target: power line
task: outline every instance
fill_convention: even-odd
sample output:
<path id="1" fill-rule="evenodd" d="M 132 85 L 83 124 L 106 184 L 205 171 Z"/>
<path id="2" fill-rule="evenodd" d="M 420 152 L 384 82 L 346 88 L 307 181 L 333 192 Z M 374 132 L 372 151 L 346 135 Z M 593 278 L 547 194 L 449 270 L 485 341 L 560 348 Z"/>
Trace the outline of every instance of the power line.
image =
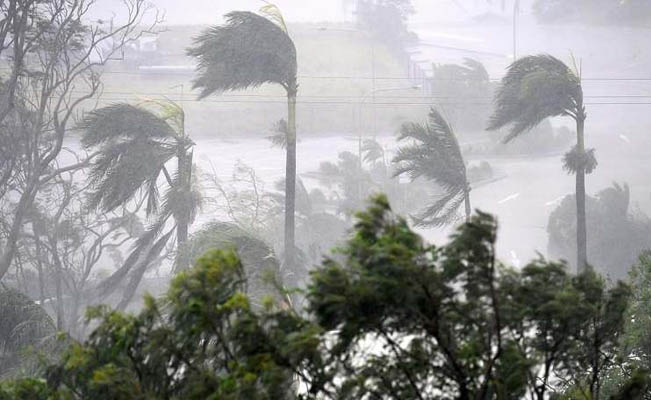
<path id="1" fill-rule="evenodd" d="M 455 103 L 449 102 L 438 102 L 434 104 L 430 102 L 377 102 L 375 103 L 368 103 L 369 105 L 384 106 L 420 106 L 445 105 L 449 106 L 458 105 L 462 106 L 471 105 L 481 105 L 492 106 L 493 102 L 474 102 L 476 103 L 460 102 Z M 286 104 L 286 101 L 274 100 L 212 100 L 206 99 L 202 100 L 192 99 L 176 99 L 172 98 L 171 100 L 176 102 L 191 103 L 213 103 L 236 104 Z M 353 105 L 357 104 L 356 102 L 346 101 L 304 101 L 297 104 L 341 105 Z M 651 105 L 651 102 L 587 102 L 583 105 Z M 119 98 L 101 98 L 98 100 L 102 102 L 113 101 L 126 101 L 131 99 L 121 97 Z"/>
<path id="2" fill-rule="evenodd" d="M 433 81 L 442 81 L 440 82 L 451 81 L 453 82 L 460 81 L 468 82 L 466 81 L 486 82 L 482 79 L 450 78 L 446 78 L 424 77 L 420 78 L 381 76 L 374 77 L 370 76 L 336 75 L 298 75 L 298 79 L 311 79 L 334 80 L 339 79 L 362 80 L 403 80 L 418 81 L 422 80 Z M 194 71 L 180 72 L 158 71 L 147 72 L 137 71 L 102 71 L 101 74 L 108 75 L 122 75 L 145 76 L 159 75 L 168 76 L 193 76 L 197 73 Z M 651 82 L 651 77 L 582 77 L 581 81 L 611 81 L 615 82 L 619 81 L 626 82 Z M 487 80 L 497 82 L 501 81 L 501 78 L 490 78 Z M 0 68 L 1 71 L 10 71 L 10 68 Z"/>
<path id="3" fill-rule="evenodd" d="M 428 95 L 414 95 L 410 96 L 382 94 L 383 95 L 376 95 L 376 98 L 395 99 L 456 99 L 487 100 L 493 100 L 492 96 L 472 96 L 462 97 L 458 96 Z M 146 91 L 142 92 L 105 90 L 98 93 L 101 95 L 117 95 L 140 96 L 159 96 L 164 97 L 173 96 L 180 96 L 177 92 L 166 92 Z M 285 99 L 287 96 L 280 94 L 261 94 L 257 93 L 241 94 L 228 93 L 217 95 L 220 98 L 272 98 Z M 298 95 L 298 99 L 306 98 L 311 99 L 362 99 L 366 96 L 360 95 Z M 640 98 L 642 99 L 651 98 L 651 94 L 604 94 L 602 95 L 585 95 L 584 98 Z M 86 91 L 78 90 L 74 90 L 70 93 L 77 94 L 86 94 Z M 182 97 L 194 97 L 196 94 L 188 93 L 180 95 Z M 468 104 L 462 101 L 460 103 Z"/>

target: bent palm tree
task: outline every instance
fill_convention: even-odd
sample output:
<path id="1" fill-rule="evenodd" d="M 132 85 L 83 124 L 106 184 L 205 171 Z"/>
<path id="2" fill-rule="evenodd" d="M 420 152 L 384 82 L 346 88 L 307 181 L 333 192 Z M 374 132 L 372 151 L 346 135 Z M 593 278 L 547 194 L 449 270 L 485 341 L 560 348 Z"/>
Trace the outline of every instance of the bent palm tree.
<path id="1" fill-rule="evenodd" d="M 420 177 L 424 177 L 436 183 L 444 190 L 444 194 L 438 197 L 434 203 L 414 218 L 417 225 L 424 226 L 442 226 L 450 223 L 457 219 L 457 210 L 464 202 L 466 222 L 470 219 L 471 214 L 470 195 L 470 185 L 467 179 L 466 166 L 453 130 L 447 122 L 437 110 L 432 108 L 429 115 L 429 120 L 427 124 L 406 123 L 401 126 L 399 141 L 412 139 L 415 143 L 399 148 L 394 161 L 398 164 L 394 176 L 407 173 L 412 181 Z"/>
<path id="2" fill-rule="evenodd" d="M 536 126 L 547 117 L 568 116 L 575 120 L 577 133 L 577 144 L 564 158 L 565 168 L 571 173 L 576 173 L 577 242 L 577 268 L 580 272 L 587 266 L 587 245 L 585 203 L 585 176 L 597 167 L 593 149 L 586 151 L 584 143 L 584 124 L 586 116 L 583 100 L 583 93 L 579 73 L 572 70 L 561 61 L 549 55 L 537 55 L 521 58 L 510 65 L 495 98 L 495 110 L 487 129 L 494 130 L 512 124 L 510 133 L 504 139 L 505 143 Z"/>
<path id="3" fill-rule="evenodd" d="M 133 250 L 119 269 L 100 285 L 101 295 L 109 295 L 130 272 L 131 277 L 120 306 L 125 307 L 132 297 L 147 267 L 157 259 L 175 232 L 178 246 L 182 245 L 187 239 L 189 225 L 193 222 L 201 202 L 201 197 L 192 173 L 192 142 L 184 131 L 184 115 L 181 107 L 171 102 L 149 101 L 142 105 L 116 104 L 92 111 L 85 117 L 80 126 L 84 133 L 82 143 L 85 147 L 99 149 L 99 155 L 92 164 L 89 177 L 93 189 L 89 196 L 90 206 L 108 212 L 125 205 L 143 193 L 142 201 L 146 201 L 146 216 L 155 217 L 154 221 L 138 239 Z M 167 189 L 161 201 L 159 190 L 159 179 L 162 175 L 165 179 Z M 171 175 L 165 165 L 176 158 L 176 174 Z M 144 105 L 155 106 L 158 110 L 158 114 L 146 109 Z M 165 233 L 166 225 L 171 218 L 175 225 Z"/>
<path id="4" fill-rule="evenodd" d="M 282 16 L 275 6 L 269 4 L 261 9 L 269 18 L 249 12 L 232 12 L 226 15 L 226 24 L 208 29 L 195 39 L 194 46 L 188 49 L 188 55 L 198 58 L 198 77 L 194 80 L 193 87 L 201 89 L 199 98 L 204 98 L 212 94 L 224 91 L 247 89 L 257 87 L 265 83 L 279 84 L 286 90 L 288 101 L 288 113 L 286 139 L 285 233 L 284 237 L 285 257 L 286 262 L 291 265 L 294 258 L 296 156 L 296 123 L 295 118 L 297 87 L 297 69 L 296 50 L 293 42 L 289 36 Z"/>

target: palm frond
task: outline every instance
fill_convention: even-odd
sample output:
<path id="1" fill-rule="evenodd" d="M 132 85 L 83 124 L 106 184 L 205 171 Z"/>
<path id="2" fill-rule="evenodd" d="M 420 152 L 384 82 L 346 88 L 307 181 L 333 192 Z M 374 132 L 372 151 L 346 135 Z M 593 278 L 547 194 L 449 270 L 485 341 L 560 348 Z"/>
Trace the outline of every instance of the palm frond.
<path id="1" fill-rule="evenodd" d="M 266 4 L 260 8 L 260 12 L 264 15 L 269 19 L 273 21 L 286 33 L 289 33 L 283 16 L 279 9 L 276 5 L 269 2 L 263 0 Z"/>
<path id="2" fill-rule="evenodd" d="M 488 129 L 493 130 L 501 128 L 507 125 L 512 125 L 510 132 L 503 142 L 508 142 L 522 133 L 531 129 L 548 117 L 567 115 L 577 115 L 577 104 L 581 104 L 583 95 L 580 80 L 563 62 L 550 55 L 537 55 L 521 58 L 510 65 L 495 96 L 495 110 L 489 121 Z"/>
<path id="3" fill-rule="evenodd" d="M 288 90 L 295 90 L 297 69 L 296 50 L 293 42 L 282 28 L 265 17 L 249 12 L 232 12 L 226 15 L 226 24 L 209 28 L 194 40 L 194 46 L 187 50 L 187 54 L 198 59 L 198 76 L 193 82 L 193 88 L 200 89 L 200 98 L 224 91 L 245 89 L 259 86 L 265 83 L 274 83 L 282 85 Z"/>
<path id="4" fill-rule="evenodd" d="M 274 286 L 268 283 L 267 276 L 272 275 L 276 277 L 280 276 L 280 264 L 272 248 L 262 240 L 232 223 L 220 222 L 211 222 L 195 233 L 191 237 L 177 252 L 175 265 L 191 265 L 203 254 L 211 248 L 226 249 L 231 248 L 235 250 L 240 258 L 248 279 L 247 290 L 254 300 L 261 300 L 263 296 L 275 292 Z"/>
<path id="5" fill-rule="evenodd" d="M 362 150 L 363 158 L 364 162 L 373 163 L 383 158 L 384 154 L 384 149 L 380 143 L 373 139 L 367 139 L 363 141 L 361 150 Z"/>
<path id="6" fill-rule="evenodd" d="M 159 237 L 147 251 L 144 257 L 131 272 L 129 279 L 121 300 L 118 305 L 118 309 L 124 310 L 132 299 L 146 271 L 160 255 L 175 231 L 176 227 L 174 227 L 163 235 Z"/>
<path id="7" fill-rule="evenodd" d="M 397 164 L 394 175 L 407 174 L 413 180 L 422 176 L 435 182 L 447 190 L 466 186 L 466 167 L 456 138 L 450 126 L 436 109 L 432 108 L 430 112 L 428 124 L 406 123 L 402 125 L 400 134 L 399 141 L 412 140 L 411 144 L 399 148 L 394 160 Z"/>
<path id="8" fill-rule="evenodd" d="M 286 149 L 287 140 L 287 136 L 288 130 L 287 121 L 283 118 L 274 124 L 273 131 L 276 133 L 266 138 L 271 142 L 272 146 L 278 147 L 282 149 Z"/>
<path id="9" fill-rule="evenodd" d="M 410 140 L 410 144 L 400 147 L 394 159 L 396 166 L 394 175 L 407 174 L 412 181 L 418 178 L 423 177 L 436 183 L 445 192 L 436 198 L 433 204 L 428 207 L 419 214 L 413 217 L 417 225 L 426 226 L 441 226 L 457 220 L 457 210 L 464 200 L 466 193 L 469 189 L 466 167 L 458 142 L 452 129 L 445 119 L 436 109 L 432 108 L 430 112 L 428 124 L 405 123 L 401 128 L 399 140 L 403 141 Z"/>
<path id="10" fill-rule="evenodd" d="M 174 147 L 157 141 L 139 138 L 131 141 L 108 143 L 102 147 L 99 154 L 92 163 L 89 175 L 89 180 L 92 186 L 89 196 L 90 206 L 102 209 L 106 211 L 112 211 L 135 197 L 142 187 L 146 186 L 150 189 L 161 173 L 163 166 L 176 155 Z M 156 194 L 156 191 L 149 190 L 148 194 Z M 151 200 L 150 205 L 154 204 L 155 200 Z"/>
<path id="11" fill-rule="evenodd" d="M 158 207 L 158 191 L 156 183 L 164 165 L 176 155 L 176 132 L 166 121 L 148 110 L 127 104 L 119 103 L 91 111 L 78 126 L 83 130 L 82 142 L 86 148 L 92 147 L 99 150 L 99 156 L 95 158 L 91 166 L 89 177 L 92 188 L 89 197 L 90 205 L 108 211 L 113 210 L 131 200 L 143 188 L 147 197 L 147 214 L 155 212 Z"/>
<path id="12" fill-rule="evenodd" d="M 142 108 L 124 103 L 118 103 L 91 111 L 82 119 L 77 127 L 83 131 L 82 143 L 86 148 L 99 146 L 105 143 L 119 139 L 152 138 L 169 138 L 175 135 L 174 130 L 163 120 L 153 113 Z"/>
<path id="13" fill-rule="evenodd" d="M 468 81 L 475 82 L 489 82 L 490 78 L 488 72 L 483 64 L 479 61 L 474 59 L 468 58 L 464 58 L 463 64 L 465 68 L 463 70 L 463 75 Z"/>
<path id="14" fill-rule="evenodd" d="M 6 287 L 0 283 L 0 380 L 11 374 L 26 362 L 23 350 L 30 346 L 42 345 L 45 339 L 51 338 L 56 331 L 56 327 L 52 319 L 45 310 L 26 295 L 15 289 Z"/>
<path id="15" fill-rule="evenodd" d="M 296 212 L 305 216 L 311 215 L 313 210 L 312 203 L 310 195 L 301 178 L 297 177 L 296 181 L 295 192 L 295 204 Z M 284 204 L 285 179 L 281 179 L 275 182 L 274 187 L 277 191 L 281 192 L 282 194 L 276 197 L 279 204 Z"/>
<path id="16" fill-rule="evenodd" d="M 178 221 L 185 221 L 190 224 L 194 221 L 203 204 L 203 196 L 201 192 L 200 183 L 197 178 L 197 174 L 192 174 L 190 188 L 189 190 L 183 186 L 177 170 L 172 180 L 173 184 L 169 187 L 163 197 L 161 215 L 172 215 Z"/>
<path id="17" fill-rule="evenodd" d="M 577 146 L 573 146 L 573 148 L 563 156 L 563 169 L 570 174 L 576 174 L 580 167 L 583 167 L 584 173 L 589 174 L 595 170 L 598 163 L 595 154 L 595 149 L 586 149 L 582 154 L 577 150 Z"/>
<path id="18" fill-rule="evenodd" d="M 458 212 L 459 208 L 465 199 L 465 194 L 463 190 L 452 190 L 434 198 L 434 202 L 418 214 L 412 216 L 415 226 L 432 227 L 440 227 L 454 223 L 462 219 Z"/>
<path id="19" fill-rule="evenodd" d="M 185 113 L 183 107 L 179 104 L 167 98 L 163 100 L 159 99 L 147 99 L 140 104 L 151 107 L 152 105 L 157 110 L 156 116 L 172 127 L 179 136 L 183 134 L 184 128 Z"/>

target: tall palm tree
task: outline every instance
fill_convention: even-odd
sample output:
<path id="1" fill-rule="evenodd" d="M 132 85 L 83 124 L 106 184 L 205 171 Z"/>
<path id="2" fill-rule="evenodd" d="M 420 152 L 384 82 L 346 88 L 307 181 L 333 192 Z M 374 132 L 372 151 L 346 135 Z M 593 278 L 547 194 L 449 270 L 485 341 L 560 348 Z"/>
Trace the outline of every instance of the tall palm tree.
<path id="1" fill-rule="evenodd" d="M 287 93 L 288 107 L 286 151 L 285 222 L 284 246 L 286 263 L 292 265 L 294 258 L 295 203 L 296 169 L 296 125 L 297 65 L 296 50 L 293 42 L 289 36 L 284 20 L 276 6 L 268 4 L 262 10 L 264 16 L 249 12 L 232 12 L 226 15 L 225 25 L 211 27 L 195 39 L 194 46 L 188 49 L 188 54 L 198 59 L 198 77 L 194 80 L 193 87 L 201 89 L 199 98 L 204 98 L 212 94 L 224 91 L 239 90 L 257 87 L 266 83 L 280 84 Z"/>
<path id="2" fill-rule="evenodd" d="M 584 143 L 584 126 L 586 115 L 583 100 L 583 94 L 579 72 L 571 69 L 561 61 L 551 55 L 537 55 L 521 58 L 510 65 L 495 98 L 495 110 L 487 129 L 494 130 L 511 124 L 511 131 L 504 139 L 505 143 L 536 126 L 547 117 L 562 116 L 569 116 L 576 122 L 577 144 L 564 158 L 565 168 L 576 175 L 577 268 L 580 272 L 587 266 L 587 244 L 585 202 L 585 175 L 593 171 L 596 165 L 593 149 L 586 151 Z"/>
<path id="3" fill-rule="evenodd" d="M 471 188 L 467 178 L 466 166 L 457 140 L 454 132 L 449 124 L 435 108 L 431 108 L 427 124 L 408 123 L 402 124 L 399 140 L 411 140 L 415 143 L 399 148 L 394 160 L 397 164 L 395 176 L 406 173 L 413 180 L 423 177 L 436 183 L 444 190 L 444 194 L 436 198 L 433 204 L 414 217 L 416 225 L 427 226 L 441 226 L 451 223 L 458 218 L 457 211 L 461 204 L 465 204 L 465 212 L 466 222 L 470 219 L 471 214 L 470 193 Z"/>
<path id="4" fill-rule="evenodd" d="M 89 197 L 90 206 L 109 212 L 140 197 L 141 201 L 146 203 L 145 209 L 147 217 L 152 217 L 154 221 L 138 239 L 133 250 L 119 269 L 100 285 L 101 294 L 108 295 L 130 272 L 131 278 L 120 305 L 125 307 L 132 297 L 147 267 L 159 257 L 166 245 L 176 232 L 177 246 L 181 246 L 187 239 L 189 226 L 193 221 L 202 201 L 196 179 L 192 173 L 192 143 L 184 128 L 184 114 L 181 106 L 169 101 L 148 101 L 138 106 L 121 103 L 108 106 L 90 112 L 79 125 L 83 132 L 82 143 L 85 147 L 98 150 L 99 154 L 92 164 L 89 176 L 92 187 Z M 166 166 L 176 158 L 176 173 L 172 176 Z M 163 197 L 159 192 L 161 176 L 167 187 Z M 166 231 L 167 222 L 173 220 L 173 227 Z M 151 111 L 152 106 L 157 112 Z"/>

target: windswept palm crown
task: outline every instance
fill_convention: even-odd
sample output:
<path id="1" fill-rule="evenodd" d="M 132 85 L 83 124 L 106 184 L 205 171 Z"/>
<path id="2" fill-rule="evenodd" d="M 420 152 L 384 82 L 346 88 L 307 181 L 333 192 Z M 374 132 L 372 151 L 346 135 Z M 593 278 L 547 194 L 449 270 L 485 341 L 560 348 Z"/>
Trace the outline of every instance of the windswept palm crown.
<path id="1" fill-rule="evenodd" d="M 495 98 L 495 111 L 489 122 L 488 129 L 495 130 L 511 124 L 510 133 L 505 137 L 504 142 L 508 142 L 517 136 L 533 128 L 546 118 L 557 116 L 569 116 L 576 120 L 584 114 L 583 105 L 583 94 L 580 79 L 571 69 L 558 59 L 550 55 L 535 55 L 521 58 L 510 65 Z"/>
<path id="2" fill-rule="evenodd" d="M 198 76 L 193 83 L 193 87 L 201 90 L 200 99 L 217 92 L 246 89 L 259 86 L 265 83 L 273 83 L 281 85 L 289 92 L 296 92 L 297 63 L 295 46 L 281 24 L 276 24 L 266 17 L 250 12 L 238 11 L 226 14 L 226 24 L 209 28 L 194 40 L 194 47 L 188 48 L 188 54 L 198 59 Z"/>
<path id="3" fill-rule="evenodd" d="M 577 267 L 579 271 L 587 266 L 587 235 L 585 205 L 585 175 L 593 171 L 597 164 L 593 149 L 585 150 L 584 126 L 586 115 L 584 107 L 580 73 L 573 71 L 561 61 L 549 55 L 526 56 L 510 65 L 495 98 L 495 111 L 489 123 L 488 129 L 498 129 L 507 125 L 512 125 L 510 133 L 505 137 L 504 143 L 534 127 L 547 117 L 568 116 L 575 120 L 576 126 L 577 143 L 575 147 L 564 156 L 564 169 L 576 175 L 577 239 Z"/>
<path id="4" fill-rule="evenodd" d="M 416 225 L 427 226 L 442 226 L 458 219 L 457 211 L 463 202 L 467 202 L 466 213 L 469 214 L 469 201 L 468 197 L 470 188 L 466 175 L 466 167 L 455 135 L 451 127 L 443 117 L 436 109 L 432 108 L 429 115 L 429 120 L 426 124 L 406 123 L 402 125 L 399 140 L 412 140 L 411 144 L 399 148 L 394 160 L 397 164 L 395 175 L 406 174 L 413 180 L 422 177 L 435 182 L 443 189 L 444 193 L 436 198 L 433 204 L 414 217 Z"/>
<path id="5" fill-rule="evenodd" d="M 89 177 L 93 187 L 89 197 L 90 205 L 106 211 L 112 211 L 136 197 L 139 192 L 144 189 L 147 201 L 147 214 L 157 213 L 159 206 L 158 179 L 164 172 L 164 165 L 176 156 L 178 145 L 190 147 L 192 142 L 178 134 L 170 124 L 149 110 L 129 104 L 119 103 L 92 111 L 82 121 L 79 126 L 83 131 L 82 143 L 85 147 L 99 150 L 99 155 L 92 164 Z"/>
<path id="6" fill-rule="evenodd" d="M 85 147 L 97 150 L 99 154 L 92 164 L 89 176 L 92 189 L 89 197 L 90 205 L 108 212 L 125 205 L 134 200 L 146 200 L 146 216 L 154 216 L 152 223 L 137 240 L 132 251 L 120 268 L 99 286 L 100 295 L 109 295 L 123 279 L 130 275 L 129 284 L 120 306 L 126 306 L 148 266 L 158 258 L 176 230 L 179 245 L 186 240 L 188 226 L 194 221 L 202 200 L 196 177 L 192 172 L 192 142 L 184 131 L 184 114 L 182 108 L 173 102 L 150 100 L 138 106 L 121 103 L 108 106 L 90 112 L 79 125 L 83 132 L 82 143 Z M 169 174 L 166 165 L 175 158 L 177 162 L 175 174 Z M 167 185 L 162 198 L 159 191 L 161 175 Z M 173 226 L 169 229 L 167 222 L 173 219 Z"/>

